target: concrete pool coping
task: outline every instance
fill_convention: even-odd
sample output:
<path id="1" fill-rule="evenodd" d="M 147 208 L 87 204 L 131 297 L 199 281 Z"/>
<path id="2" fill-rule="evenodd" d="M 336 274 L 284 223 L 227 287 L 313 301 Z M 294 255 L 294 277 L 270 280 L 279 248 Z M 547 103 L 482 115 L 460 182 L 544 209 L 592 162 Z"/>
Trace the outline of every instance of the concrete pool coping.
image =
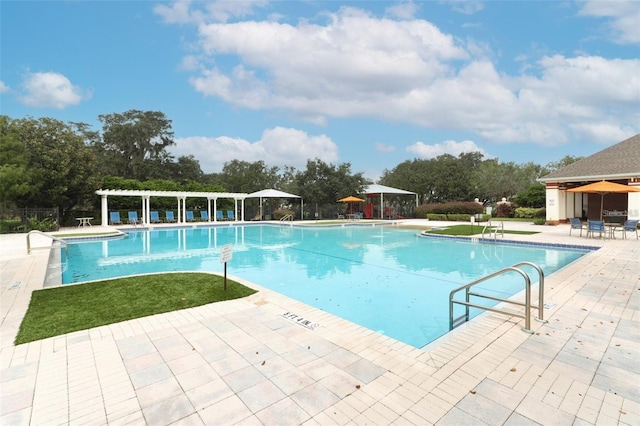
<path id="1" fill-rule="evenodd" d="M 520 331 L 522 320 L 488 313 L 419 350 L 251 283 L 245 284 L 261 290 L 248 298 L 133 320 L 16 346 L 12 342 L 29 303 L 30 292 L 43 286 L 49 250 L 38 250 L 27 256 L 25 235 L 0 235 L 2 254 L 0 385 L 0 422 L 4 424 L 92 423 L 101 424 L 432 424 L 640 424 L 640 366 L 639 320 L 640 242 L 634 239 L 604 241 L 569 235 L 569 225 L 539 226 L 517 222 L 505 222 L 506 229 L 538 231 L 531 235 L 509 235 L 509 239 L 556 244 L 575 244 L 601 247 L 546 278 L 546 301 L 554 307 L 545 312 L 548 324 L 533 322 L 534 336 Z M 313 330 L 300 325 L 299 318 L 321 325 Z M 438 223 L 410 220 L 401 222 L 434 227 Z"/>

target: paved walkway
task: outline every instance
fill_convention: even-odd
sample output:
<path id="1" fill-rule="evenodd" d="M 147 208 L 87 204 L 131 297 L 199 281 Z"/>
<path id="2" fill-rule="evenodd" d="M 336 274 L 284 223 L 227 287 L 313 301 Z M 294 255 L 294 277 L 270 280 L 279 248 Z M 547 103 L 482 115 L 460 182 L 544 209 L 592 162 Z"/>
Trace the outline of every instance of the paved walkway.
<path id="1" fill-rule="evenodd" d="M 261 291 L 247 298 L 128 321 L 17 346 L 12 344 L 29 302 L 31 291 L 42 288 L 50 250 L 38 250 L 27 256 L 24 235 L 0 235 L 1 256 L 0 309 L 0 425 L 124 424 L 147 425 L 332 425 L 459 425 L 463 424 L 548 425 L 640 425 L 640 242 L 634 239 L 598 241 L 569 235 L 569 225 L 541 226 L 506 223 L 507 229 L 533 229 L 540 234 L 507 236 L 511 239 L 569 244 L 596 245 L 602 247 L 546 278 L 546 302 L 554 307 L 545 310 L 548 325 L 532 321 L 533 335 L 520 331 L 523 320 L 488 313 L 419 350 L 251 283 L 245 283 Z M 290 311 L 322 325 L 311 331 L 281 316 Z"/>

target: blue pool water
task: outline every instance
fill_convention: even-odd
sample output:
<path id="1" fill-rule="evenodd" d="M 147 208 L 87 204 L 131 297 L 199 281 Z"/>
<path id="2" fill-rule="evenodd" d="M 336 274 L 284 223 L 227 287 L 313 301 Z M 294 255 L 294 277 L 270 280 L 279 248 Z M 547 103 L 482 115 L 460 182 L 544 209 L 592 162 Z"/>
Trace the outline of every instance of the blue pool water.
<path id="1" fill-rule="evenodd" d="M 449 331 L 448 297 L 451 290 L 508 266 L 524 261 L 536 263 L 548 275 L 583 255 L 586 251 L 482 243 L 449 239 L 418 237 L 417 231 L 380 227 L 285 227 L 269 225 L 247 225 L 130 232 L 125 238 L 69 244 L 69 258 L 63 266 L 63 283 L 67 284 L 144 273 L 175 271 L 224 271 L 219 256 L 221 245 L 233 244 L 232 260 L 227 265 L 228 273 L 248 280 L 414 346 L 420 348 Z M 491 292 L 502 297 L 508 297 L 524 289 L 523 279 L 517 275 L 505 275 L 482 285 Z M 533 269 L 528 272 L 533 281 L 537 282 L 537 274 Z"/>

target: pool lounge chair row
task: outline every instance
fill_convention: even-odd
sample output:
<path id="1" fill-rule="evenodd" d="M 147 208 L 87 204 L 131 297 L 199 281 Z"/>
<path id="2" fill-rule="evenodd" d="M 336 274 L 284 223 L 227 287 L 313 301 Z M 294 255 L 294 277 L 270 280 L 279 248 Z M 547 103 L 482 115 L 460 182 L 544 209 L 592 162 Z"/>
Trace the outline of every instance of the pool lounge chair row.
<path id="1" fill-rule="evenodd" d="M 223 211 L 219 210 L 216 213 L 216 218 L 218 221 L 235 220 L 234 210 L 228 210 L 226 218 L 223 214 Z M 112 211 L 110 214 L 110 225 L 123 224 L 123 223 L 120 217 L 120 212 L 116 211 Z M 128 221 L 126 223 L 136 225 L 141 223 L 138 218 L 137 211 L 128 211 Z M 158 211 L 150 211 L 150 219 L 151 223 L 162 223 L 163 220 L 160 219 Z M 172 223 L 176 221 L 173 211 L 166 211 L 164 220 L 165 223 Z M 195 222 L 194 212 L 190 210 L 187 210 L 185 218 L 187 222 Z M 206 211 L 200 211 L 200 217 L 201 221 L 209 221 L 208 212 Z"/>
<path id="2" fill-rule="evenodd" d="M 598 234 L 598 238 L 607 238 L 607 232 L 609 232 L 609 238 L 615 238 L 615 232 L 621 232 L 623 240 L 627 238 L 627 233 L 636 235 L 636 239 L 640 239 L 638 227 L 639 220 L 627 220 L 622 224 L 607 224 L 602 220 L 589 220 L 585 223 L 579 218 L 570 218 L 570 230 L 569 234 L 570 236 L 573 230 L 579 230 L 582 237 L 582 230 L 586 230 L 586 237 L 594 238 L 594 234 Z"/>

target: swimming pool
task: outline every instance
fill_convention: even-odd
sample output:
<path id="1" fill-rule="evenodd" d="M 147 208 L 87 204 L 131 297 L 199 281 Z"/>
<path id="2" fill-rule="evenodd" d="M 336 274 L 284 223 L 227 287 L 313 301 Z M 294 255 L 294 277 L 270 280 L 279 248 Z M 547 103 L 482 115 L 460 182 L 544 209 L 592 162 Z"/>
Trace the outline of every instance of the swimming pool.
<path id="1" fill-rule="evenodd" d="M 69 243 L 69 259 L 63 261 L 63 283 L 68 284 L 135 274 L 175 271 L 224 271 L 219 256 L 221 245 L 233 244 L 233 258 L 227 265 L 228 273 L 253 282 L 414 346 L 421 347 L 448 332 L 448 298 L 450 290 L 523 260 L 535 263 L 548 275 L 583 255 L 587 251 L 520 245 L 489 244 L 455 239 L 425 238 L 417 236 L 417 231 L 385 227 L 297 227 L 270 225 L 247 225 L 132 231 L 125 238 L 86 242 Z M 502 297 L 509 297 L 523 289 L 523 280 L 506 275 L 486 283 L 487 290 Z M 530 273 L 532 280 L 537 281 L 537 274 Z"/>

